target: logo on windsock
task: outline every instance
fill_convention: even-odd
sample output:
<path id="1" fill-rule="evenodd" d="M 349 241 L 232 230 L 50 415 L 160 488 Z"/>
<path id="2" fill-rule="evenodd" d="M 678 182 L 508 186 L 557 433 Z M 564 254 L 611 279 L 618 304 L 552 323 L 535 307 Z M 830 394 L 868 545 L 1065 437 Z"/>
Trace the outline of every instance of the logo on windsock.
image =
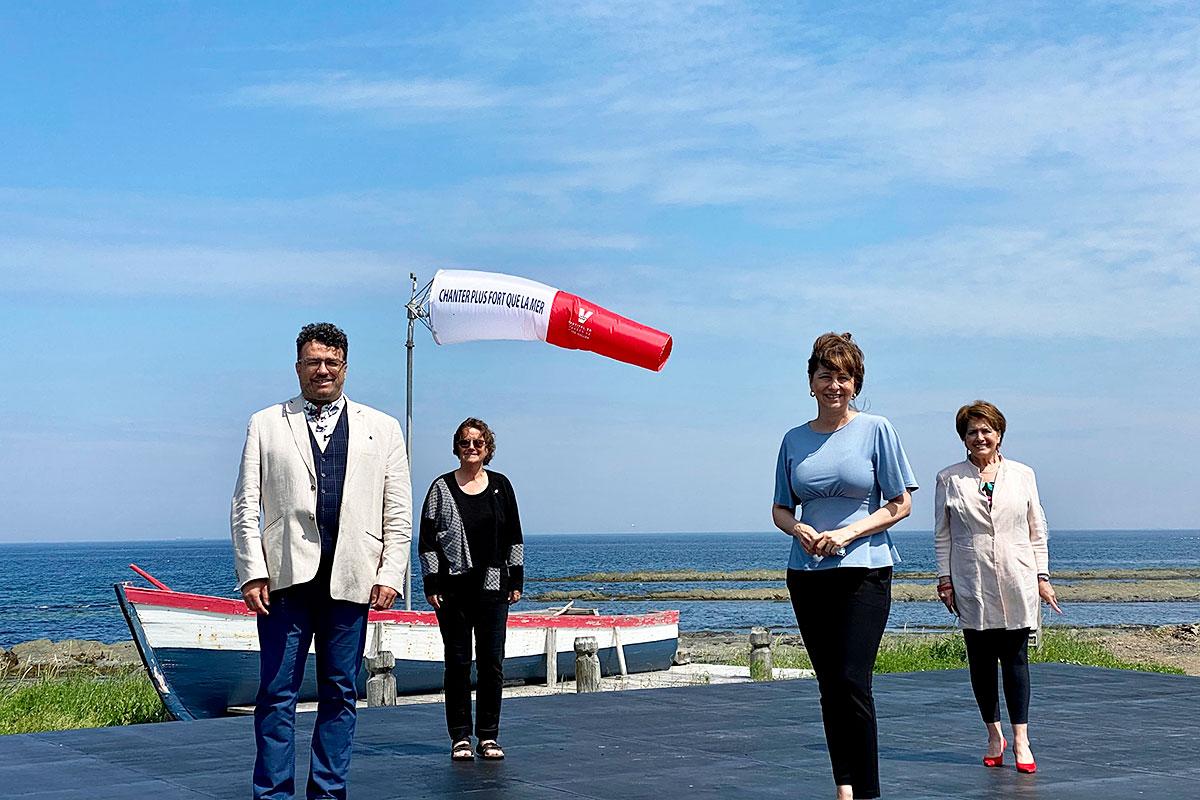
<path id="1" fill-rule="evenodd" d="M 541 340 L 560 347 L 585 350 L 655 371 L 661 370 L 671 353 L 672 339 L 668 334 L 619 315 L 574 295 L 531 280 L 499 273 L 462 270 L 439 270 L 433 280 L 430 296 L 430 320 L 435 342 L 445 344 L 483 340 Z"/>

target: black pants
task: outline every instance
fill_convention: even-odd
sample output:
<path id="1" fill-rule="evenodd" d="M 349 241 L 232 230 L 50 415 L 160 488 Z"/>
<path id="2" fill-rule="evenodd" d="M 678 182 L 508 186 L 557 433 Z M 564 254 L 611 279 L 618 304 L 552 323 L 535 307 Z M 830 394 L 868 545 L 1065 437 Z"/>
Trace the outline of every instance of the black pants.
<path id="1" fill-rule="evenodd" d="M 997 661 L 1003 675 L 1004 694 L 1011 724 L 1027 724 L 1030 693 L 1028 651 L 1029 627 L 1016 630 L 995 629 L 983 630 L 963 629 L 972 687 L 984 723 L 1000 722 L 1000 714 L 997 681 Z"/>
<path id="2" fill-rule="evenodd" d="M 480 740 L 497 738 L 502 700 L 503 665 L 508 607 L 507 597 L 500 593 L 477 590 L 464 590 L 445 593 L 437 616 L 444 643 L 445 670 L 444 674 L 445 708 L 449 735 L 454 742 L 468 738 L 472 731 L 471 692 L 472 636 L 475 640 L 477 687 L 475 734 Z"/>
<path id="3" fill-rule="evenodd" d="M 826 738 L 835 784 L 852 786 L 855 798 L 879 798 L 877 727 L 872 690 L 873 668 L 890 609 L 892 567 L 873 569 L 843 567 L 825 570 L 807 571 L 787 570 L 787 584 L 800 631 L 818 681 Z"/>

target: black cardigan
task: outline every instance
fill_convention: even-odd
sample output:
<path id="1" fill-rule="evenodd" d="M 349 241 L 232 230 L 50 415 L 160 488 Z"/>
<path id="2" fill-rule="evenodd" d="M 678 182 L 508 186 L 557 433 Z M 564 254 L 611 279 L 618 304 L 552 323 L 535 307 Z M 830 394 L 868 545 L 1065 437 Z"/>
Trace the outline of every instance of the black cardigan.
<path id="1" fill-rule="evenodd" d="M 487 469 L 489 484 L 487 492 L 493 500 L 496 542 L 494 556 L 489 564 L 474 563 L 471 572 L 483 583 L 489 570 L 498 570 L 499 580 L 498 587 L 501 592 L 522 591 L 524 579 L 523 558 L 523 537 L 515 493 L 509 480 L 501 473 Z M 453 471 L 438 477 L 431 486 L 422 509 L 418 545 L 418 553 L 421 561 L 425 595 L 430 596 L 440 592 L 447 581 L 454 582 L 459 576 L 450 574 L 451 567 L 455 565 L 455 554 L 446 552 L 443 543 L 448 532 L 453 528 L 455 514 L 460 527 L 462 523 L 461 508 L 437 510 L 438 482 L 444 482 L 452 497 L 461 491 L 457 485 Z M 460 571 L 463 565 L 458 563 L 457 567 Z"/>

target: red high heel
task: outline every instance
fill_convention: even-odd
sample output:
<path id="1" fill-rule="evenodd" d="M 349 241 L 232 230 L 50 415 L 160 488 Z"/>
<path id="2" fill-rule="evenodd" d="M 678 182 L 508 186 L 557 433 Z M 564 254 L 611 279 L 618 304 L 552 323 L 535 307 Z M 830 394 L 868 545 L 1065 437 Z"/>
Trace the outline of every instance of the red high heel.
<path id="1" fill-rule="evenodd" d="M 1008 742 L 1002 736 L 1002 743 L 1000 755 L 994 757 L 984 756 L 982 760 L 985 767 L 992 768 L 1002 767 L 1003 763 L 1003 756 Z"/>
<path id="2" fill-rule="evenodd" d="M 1032 774 L 1037 771 L 1037 765 L 1035 760 L 1027 763 L 1016 761 L 1016 769 L 1019 773 Z"/>

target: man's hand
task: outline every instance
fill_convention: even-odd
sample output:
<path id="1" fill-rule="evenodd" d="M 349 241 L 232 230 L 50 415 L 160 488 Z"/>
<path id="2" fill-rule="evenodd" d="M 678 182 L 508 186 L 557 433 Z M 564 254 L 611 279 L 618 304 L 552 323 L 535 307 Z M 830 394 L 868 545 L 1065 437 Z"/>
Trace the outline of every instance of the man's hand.
<path id="1" fill-rule="evenodd" d="M 248 609 L 255 614 L 269 615 L 268 609 L 270 602 L 269 579 L 256 579 L 247 582 L 242 588 L 243 599 Z"/>
<path id="2" fill-rule="evenodd" d="M 388 586 L 377 584 L 372 589 L 369 602 L 371 607 L 377 610 L 386 610 L 391 608 L 398 594 L 396 590 Z"/>
<path id="3" fill-rule="evenodd" d="M 440 610 L 442 599 L 441 595 L 434 594 L 432 595 L 426 595 L 427 602 L 436 610 Z"/>
<path id="4" fill-rule="evenodd" d="M 520 600 L 522 596 L 522 592 L 519 590 L 511 590 L 508 594 L 508 602 L 510 606 L 516 604 Z"/>

